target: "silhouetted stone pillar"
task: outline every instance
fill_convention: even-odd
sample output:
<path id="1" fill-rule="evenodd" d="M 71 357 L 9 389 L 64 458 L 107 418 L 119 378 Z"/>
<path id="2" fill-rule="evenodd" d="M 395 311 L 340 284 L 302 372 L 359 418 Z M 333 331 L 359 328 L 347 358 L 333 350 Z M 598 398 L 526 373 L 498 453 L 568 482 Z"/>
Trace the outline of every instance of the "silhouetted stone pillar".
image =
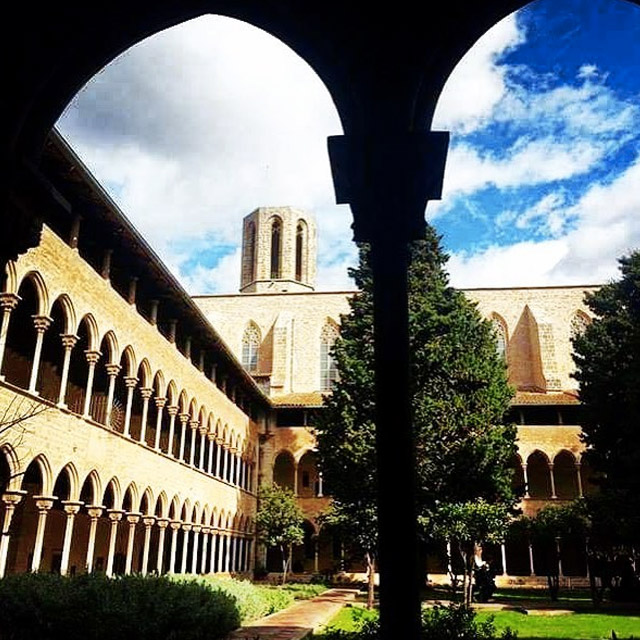
<path id="1" fill-rule="evenodd" d="M 26 491 L 7 491 L 2 496 L 2 501 L 4 504 L 4 512 L 0 542 L 0 578 L 4 577 L 6 570 L 6 566 L 9 546 L 11 538 L 11 524 L 15 510 L 15 508 L 26 494 Z"/>
<path id="2" fill-rule="evenodd" d="M 125 574 L 127 575 L 131 574 L 132 570 L 133 553 L 134 547 L 136 526 L 140 519 L 140 514 L 136 513 L 126 513 L 126 519 L 129 526 L 128 529 L 127 546 L 125 566 Z"/>
<path id="3" fill-rule="evenodd" d="M 172 531 L 171 534 L 170 552 L 168 572 L 171 573 L 175 573 L 176 565 L 175 567 L 176 562 L 177 540 L 178 532 L 181 527 L 181 522 L 177 521 L 171 521 L 170 526 Z"/>
<path id="4" fill-rule="evenodd" d="M 124 425 L 123 432 L 125 436 L 130 436 L 130 429 L 133 395 L 138 382 L 138 377 L 124 377 L 125 384 L 127 391 Z"/>
<path id="5" fill-rule="evenodd" d="M 144 536 L 143 551 L 141 571 L 142 575 L 146 575 L 148 571 L 148 565 L 150 548 L 151 534 L 152 527 L 156 520 L 154 516 L 144 516 L 142 519 L 145 529 Z"/>
<path id="6" fill-rule="evenodd" d="M 109 577 L 113 575 L 113 567 L 118 529 L 118 525 L 124 514 L 125 513 L 121 510 L 112 509 L 108 511 L 108 516 L 110 520 L 110 524 L 109 541 L 107 562 L 105 574 Z"/>
<path id="7" fill-rule="evenodd" d="M 167 410 L 169 415 L 169 427 L 168 444 L 168 448 L 167 452 L 171 457 L 175 457 L 174 452 L 175 423 L 176 417 L 179 410 L 178 405 L 168 406 Z"/>
<path id="8" fill-rule="evenodd" d="M 31 571 L 35 572 L 39 571 L 41 561 L 47 518 L 48 514 L 56 499 L 55 497 L 35 496 L 34 498 L 36 506 L 38 510 L 38 517 L 35 540 L 32 558 Z"/>
<path id="9" fill-rule="evenodd" d="M 106 369 L 109 380 L 105 420 L 105 426 L 110 427 L 112 411 L 113 409 L 113 402 L 115 390 L 116 379 L 121 369 L 120 365 L 116 363 L 111 363 L 106 365 Z"/>
<path id="10" fill-rule="evenodd" d="M 103 507 L 98 505 L 94 505 L 87 507 L 87 513 L 90 519 L 89 526 L 89 533 L 86 558 L 85 567 L 87 573 L 92 573 L 94 559 L 95 543 L 98 520 L 103 511 Z"/>
<path id="11" fill-rule="evenodd" d="M 28 389 L 33 394 L 36 390 L 37 382 L 40 364 L 42 348 L 45 333 L 52 323 L 52 318 L 41 315 L 34 315 L 32 318 L 36 332 L 36 341 L 35 345 L 30 378 Z"/>
<path id="12" fill-rule="evenodd" d="M 66 501 L 62 503 L 64 511 L 66 515 L 66 519 L 60 570 L 61 575 L 66 575 L 68 571 L 70 554 L 75 518 L 83 503 L 77 502 Z"/>
<path id="13" fill-rule="evenodd" d="M 17 294 L 9 293 L 2 293 L 0 296 L 0 309 L 2 309 L 2 318 L 0 324 L 0 371 L 1 373 L 9 325 L 12 312 L 16 307 L 21 298 Z"/>
<path id="14" fill-rule="evenodd" d="M 78 340 L 78 336 L 73 334 L 61 335 L 61 339 L 64 353 L 63 358 L 63 363 L 61 375 L 58 399 L 58 406 L 62 407 L 66 407 L 66 395 L 70 363 L 71 353 Z"/>
<path id="15" fill-rule="evenodd" d="M 88 365 L 88 371 L 83 411 L 83 418 L 92 418 L 90 411 L 91 409 L 91 404 L 95 371 L 95 368 L 99 359 L 102 354 L 98 351 L 94 350 L 85 350 L 85 355 Z"/>
<path id="16" fill-rule="evenodd" d="M 158 537 L 158 547 L 156 562 L 156 569 L 159 576 L 164 572 L 164 550 L 166 531 L 169 524 L 169 520 L 165 518 L 158 518 L 157 523 L 159 528 Z"/>

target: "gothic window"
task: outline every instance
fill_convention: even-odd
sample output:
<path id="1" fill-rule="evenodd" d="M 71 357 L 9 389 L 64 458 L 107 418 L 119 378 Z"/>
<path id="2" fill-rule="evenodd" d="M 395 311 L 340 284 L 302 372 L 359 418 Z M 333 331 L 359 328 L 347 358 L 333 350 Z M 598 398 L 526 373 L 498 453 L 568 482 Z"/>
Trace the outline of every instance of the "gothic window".
<path id="1" fill-rule="evenodd" d="M 258 328 L 255 324 L 251 323 L 245 330 L 242 342 L 242 364 L 247 371 L 254 372 L 258 370 L 258 362 L 259 350 L 261 339 L 260 332 Z"/>
<path id="2" fill-rule="evenodd" d="M 296 234 L 295 266 L 295 279 L 302 282 L 304 274 L 304 257 L 306 250 L 306 224 L 301 220 L 297 223 Z"/>
<path id="3" fill-rule="evenodd" d="M 496 338 L 496 347 L 498 355 L 501 359 L 506 361 L 507 339 L 507 331 L 506 326 L 503 320 L 495 314 L 493 314 L 491 321 L 492 326 L 494 330 Z"/>
<path id="4" fill-rule="evenodd" d="M 591 322 L 591 320 L 587 314 L 579 310 L 573 314 L 570 327 L 570 333 L 572 339 L 583 334 Z"/>
<path id="5" fill-rule="evenodd" d="M 333 346 L 338 335 L 338 328 L 332 323 L 327 322 L 323 328 L 321 333 L 320 346 L 320 391 L 330 391 L 338 377 L 338 373 L 335 361 L 331 353 Z"/>
<path id="6" fill-rule="evenodd" d="M 274 218 L 272 223 L 271 232 L 271 279 L 277 279 L 281 278 L 281 254 L 282 232 L 282 221 L 278 218 Z"/>

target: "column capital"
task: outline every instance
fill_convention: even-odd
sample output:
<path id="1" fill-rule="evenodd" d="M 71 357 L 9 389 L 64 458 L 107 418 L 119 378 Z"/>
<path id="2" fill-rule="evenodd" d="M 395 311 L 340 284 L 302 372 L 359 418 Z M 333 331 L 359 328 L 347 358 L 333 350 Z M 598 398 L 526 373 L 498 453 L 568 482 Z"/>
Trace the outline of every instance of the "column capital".
<path id="1" fill-rule="evenodd" d="M 113 522 L 115 522 L 120 521 L 125 513 L 123 510 L 117 509 L 108 509 L 107 512 L 109 519 Z"/>
<path id="2" fill-rule="evenodd" d="M 167 411 L 169 415 L 170 416 L 175 416 L 178 414 L 179 408 L 177 405 L 170 405 L 167 407 Z"/>
<path id="3" fill-rule="evenodd" d="M 172 530 L 179 530 L 182 526 L 182 522 L 178 521 L 169 521 L 169 525 Z"/>
<path id="4" fill-rule="evenodd" d="M 577 460 L 574 462 L 574 466 L 576 469 L 580 469 L 581 467 L 581 462 Z"/>
<path id="5" fill-rule="evenodd" d="M 99 505 L 89 505 L 91 506 L 87 506 L 86 511 L 87 509 L 87 514 L 92 518 L 96 518 L 96 519 L 100 517 L 104 509 L 104 507 Z"/>
<path id="6" fill-rule="evenodd" d="M 110 363 L 105 366 L 107 373 L 108 377 L 115 377 L 118 375 L 122 368 L 120 364 L 116 363 Z"/>
<path id="7" fill-rule="evenodd" d="M 39 511 L 47 511 L 51 509 L 54 503 L 58 499 L 54 496 L 34 496 L 34 500 L 37 507 Z"/>
<path id="8" fill-rule="evenodd" d="M 140 387 L 140 393 L 143 399 L 147 400 L 150 399 L 153 393 L 153 388 L 146 387 L 142 387 L 141 389 Z"/>
<path id="9" fill-rule="evenodd" d="M 0 309 L 12 311 L 17 305 L 21 299 L 21 297 L 14 293 L 9 292 L 0 293 Z"/>
<path id="10" fill-rule="evenodd" d="M 75 501 L 62 501 L 61 503 L 66 514 L 70 515 L 73 514 L 77 514 L 84 503 Z"/>
<path id="11" fill-rule="evenodd" d="M 129 524 L 137 524 L 140 520 L 142 514 L 133 512 L 128 512 L 130 513 L 126 513 L 126 519 Z"/>
<path id="12" fill-rule="evenodd" d="M 195 430 L 195 429 L 199 428 L 200 424 L 198 420 L 190 420 L 189 422 L 191 429 Z"/>
<path id="13" fill-rule="evenodd" d="M 128 388 L 135 388 L 137 385 L 138 381 L 139 381 L 137 377 L 133 376 L 128 376 L 124 378 L 125 386 Z"/>
<path id="14" fill-rule="evenodd" d="M 211 527 L 203 526 L 202 525 L 201 531 L 204 535 L 208 535 L 212 531 Z"/>
<path id="15" fill-rule="evenodd" d="M 190 417 L 191 416 L 187 413 L 180 413 L 179 415 L 179 419 L 181 423 L 185 424 L 189 421 Z"/>
<path id="16" fill-rule="evenodd" d="M 73 348 L 79 340 L 79 336 L 72 334 L 61 334 L 60 338 L 61 338 L 62 345 L 65 350 L 69 350 Z"/>
<path id="17" fill-rule="evenodd" d="M 91 364 L 95 365 L 98 361 L 102 354 L 100 351 L 96 350 L 85 350 L 85 356 L 87 361 L 91 366 Z"/>
<path id="18" fill-rule="evenodd" d="M 216 438 L 214 433 L 211 432 L 207 432 L 207 439 L 211 442 L 216 442 Z"/>
<path id="19" fill-rule="evenodd" d="M 183 523 L 182 525 L 182 529 L 187 532 L 191 530 L 193 525 L 190 523 Z"/>
<path id="20" fill-rule="evenodd" d="M 7 505 L 16 505 L 20 503 L 22 499 L 26 496 L 27 492 L 23 490 L 6 490 L 2 495 L 2 501 Z"/>
<path id="21" fill-rule="evenodd" d="M 200 426 L 198 429 L 199 432 L 201 436 L 203 436 L 207 435 L 207 427 L 205 426 Z"/>
<path id="22" fill-rule="evenodd" d="M 157 517 L 153 516 L 146 515 L 142 517 L 142 521 L 145 526 L 146 527 L 150 527 L 156 522 L 156 518 Z"/>
<path id="23" fill-rule="evenodd" d="M 51 317 L 44 315 L 32 315 L 31 317 L 35 328 L 38 333 L 44 333 L 51 325 L 53 321 Z"/>
<path id="24" fill-rule="evenodd" d="M 192 528 L 193 532 L 196 533 L 200 533 L 202 529 L 203 528 L 199 525 L 193 525 Z"/>
<path id="25" fill-rule="evenodd" d="M 554 463 L 550 461 L 548 463 L 548 467 L 551 471 L 554 467 Z"/>
<path id="26" fill-rule="evenodd" d="M 169 526 L 170 522 L 167 518 L 158 518 L 156 523 L 158 527 L 162 529 L 166 529 Z"/>
<path id="27" fill-rule="evenodd" d="M 167 401 L 167 397 L 156 397 L 154 398 L 157 409 L 160 409 L 165 407 Z"/>

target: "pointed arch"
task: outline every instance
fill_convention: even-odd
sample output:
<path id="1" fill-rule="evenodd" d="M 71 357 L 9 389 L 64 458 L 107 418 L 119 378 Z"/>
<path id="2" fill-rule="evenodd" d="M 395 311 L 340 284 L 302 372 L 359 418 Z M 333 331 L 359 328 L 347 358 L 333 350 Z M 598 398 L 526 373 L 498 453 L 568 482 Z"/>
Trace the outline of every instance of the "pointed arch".
<path id="1" fill-rule="evenodd" d="M 506 322 L 502 316 L 493 311 L 490 317 L 490 322 L 495 334 L 496 342 L 496 350 L 500 358 L 505 361 L 507 360 L 507 351 L 509 338 L 508 333 L 508 328 Z"/>
<path id="2" fill-rule="evenodd" d="M 69 296 L 65 292 L 57 297 L 49 311 L 49 315 L 51 315 L 53 308 L 56 304 L 59 304 L 62 310 L 64 319 L 64 327 L 63 329 L 65 334 L 72 334 L 77 326 L 77 320 L 74 306 Z"/>
<path id="3" fill-rule="evenodd" d="M 197 419 L 198 411 L 198 406 L 197 402 L 195 398 L 193 398 L 190 403 L 188 412 L 192 420 L 196 420 Z"/>
<path id="4" fill-rule="evenodd" d="M 122 503 L 122 491 L 120 481 L 115 475 L 107 484 L 102 499 L 102 505 L 108 508 L 118 508 Z M 108 501 L 107 498 L 110 491 L 112 500 Z M 108 505 L 110 501 L 111 506 Z"/>
<path id="5" fill-rule="evenodd" d="M 139 492 L 136 483 L 133 481 L 128 485 L 124 495 L 121 507 L 124 511 L 134 512 L 135 508 L 139 506 L 140 501 Z"/>
<path id="6" fill-rule="evenodd" d="M 123 367 L 123 375 L 126 377 L 135 377 L 138 370 L 134 348 L 131 345 L 127 345 L 123 351 L 121 358 L 121 362 L 124 362 Z"/>
<path id="7" fill-rule="evenodd" d="M 116 335 L 111 329 L 103 337 L 100 345 L 100 349 L 102 352 L 102 359 L 105 364 L 115 364 L 119 363 L 118 356 L 120 352 Z"/>
<path id="8" fill-rule="evenodd" d="M 37 468 L 40 474 L 42 487 L 40 489 L 42 495 L 48 496 L 52 494 L 53 486 L 53 475 L 50 463 L 46 455 L 42 453 L 34 457 L 26 468 L 28 470 L 32 465 Z M 23 477 L 23 484 L 27 474 L 25 470 L 25 474 Z"/>
<path id="9" fill-rule="evenodd" d="M 208 504 L 205 504 L 205 505 L 202 511 L 201 522 L 202 525 L 208 526 L 210 519 L 210 509 Z"/>
<path id="10" fill-rule="evenodd" d="M 149 363 L 146 357 L 142 359 L 138 368 L 138 372 L 139 386 L 142 388 L 149 388 L 152 383 L 152 371 Z"/>
<path id="11" fill-rule="evenodd" d="M 103 491 L 101 481 L 98 472 L 94 469 L 87 474 L 81 488 L 80 501 L 84 502 L 86 506 L 99 505 L 98 499 L 103 495 Z"/>
<path id="12" fill-rule="evenodd" d="M 180 413 L 184 414 L 188 413 L 189 399 L 186 390 L 183 389 L 180 393 L 179 400 L 178 399 L 179 409 Z"/>
<path id="13" fill-rule="evenodd" d="M 140 504 L 138 511 L 144 515 L 153 515 L 153 510 L 155 506 L 155 503 L 152 489 L 149 487 L 147 487 L 144 492 Z"/>
<path id="14" fill-rule="evenodd" d="M 180 500 L 177 494 L 173 496 L 169 509 L 168 517 L 174 521 L 178 520 L 180 513 Z"/>
<path id="15" fill-rule="evenodd" d="M 168 503 L 168 499 L 166 494 L 163 489 L 158 496 L 156 500 L 154 511 L 154 515 L 160 518 L 167 518 Z"/>
<path id="16" fill-rule="evenodd" d="M 5 275 L 2 290 L 3 293 L 10 293 L 17 294 L 18 288 L 18 281 L 16 265 L 15 261 L 9 259 L 6 264 L 5 271 Z"/>
<path id="17" fill-rule="evenodd" d="M 169 384 L 167 386 L 166 394 L 168 406 L 176 406 L 178 399 L 178 395 L 177 386 L 174 380 L 170 380 Z"/>
<path id="18" fill-rule="evenodd" d="M 191 514 L 191 503 L 188 497 L 184 502 L 181 509 L 180 514 L 181 514 L 180 519 L 184 522 L 190 522 L 189 518 Z"/>
<path id="19" fill-rule="evenodd" d="M 13 446 L 9 443 L 3 443 L 0 447 L 0 453 L 4 455 L 9 472 L 8 484 L 6 488 L 12 490 L 19 489 L 21 480 L 20 467 L 20 461 Z"/>
<path id="20" fill-rule="evenodd" d="M 211 527 L 217 528 L 219 523 L 218 513 L 217 508 L 215 505 L 211 513 L 210 524 Z"/>
<path id="21" fill-rule="evenodd" d="M 283 228 L 282 219 L 278 216 L 273 216 L 270 220 L 270 279 L 280 279 L 282 276 L 282 240 Z"/>
<path id="22" fill-rule="evenodd" d="M 339 335 L 339 325 L 331 318 L 327 316 L 320 333 L 320 382 L 319 387 L 320 391 L 330 391 L 338 378 L 338 372 L 336 363 L 332 353 L 333 347 Z"/>
<path id="23" fill-rule="evenodd" d="M 79 476 L 76 467 L 72 461 L 70 461 L 61 469 L 56 478 L 56 483 L 54 483 L 54 488 L 62 474 L 66 474 L 69 485 L 69 493 L 68 500 L 77 501 L 79 498 L 80 487 L 79 482 Z"/>
<path id="24" fill-rule="evenodd" d="M 256 372 L 259 368 L 259 360 L 260 348 L 262 341 L 262 337 L 261 332 L 257 324 L 251 319 L 245 328 L 242 339 L 242 365 L 248 372 Z"/>
<path id="25" fill-rule="evenodd" d="M 157 370 L 153 378 L 152 389 L 153 387 L 156 397 L 165 397 L 166 389 L 165 379 L 162 370 Z"/>
<path id="26" fill-rule="evenodd" d="M 208 412 L 206 406 L 202 405 L 199 412 L 198 417 L 198 421 L 201 427 L 202 427 L 206 426 L 207 422 L 207 416 Z"/>
<path id="27" fill-rule="evenodd" d="M 191 520 L 194 524 L 198 524 L 200 523 L 201 513 L 201 506 L 199 502 L 200 501 L 196 501 L 193 507 L 191 516 Z"/>
<path id="28" fill-rule="evenodd" d="M 97 322 L 92 313 L 86 313 L 81 319 L 75 332 L 77 334 L 79 333 L 81 325 L 84 325 L 86 329 L 88 342 L 88 349 L 93 351 L 98 350 L 99 331 Z"/>
<path id="29" fill-rule="evenodd" d="M 48 290 L 44 279 L 38 270 L 32 270 L 25 274 L 21 280 L 18 288 L 18 292 L 23 285 L 27 280 L 35 289 L 37 304 L 37 315 L 46 315 L 50 308 L 49 297 Z"/>

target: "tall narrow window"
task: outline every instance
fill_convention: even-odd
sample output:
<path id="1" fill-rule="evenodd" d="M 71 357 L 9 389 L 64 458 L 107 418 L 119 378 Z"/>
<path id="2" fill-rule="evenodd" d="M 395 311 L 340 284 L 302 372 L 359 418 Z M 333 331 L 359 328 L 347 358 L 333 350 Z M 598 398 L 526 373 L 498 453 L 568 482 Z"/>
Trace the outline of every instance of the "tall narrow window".
<path id="1" fill-rule="evenodd" d="M 327 322 L 322 330 L 320 340 L 320 391 L 330 391 L 338 377 L 338 373 L 335 361 L 331 353 L 334 343 L 338 336 L 338 329 L 334 324 Z"/>
<path id="2" fill-rule="evenodd" d="M 306 249 L 306 228 L 304 221 L 300 220 L 297 225 L 296 232 L 295 266 L 295 278 L 298 282 L 303 280 L 303 262 Z"/>
<path id="3" fill-rule="evenodd" d="M 249 282 L 255 281 L 255 246 L 256 234 L 255 225 L 252 221 L 248 223 L 247 234 L 247 242 L 248 240 L 247 254 Z"/>
<path id="4" fill-rule="evenodd" d="M 245 369 L 250 372 L 255 372 L 258 370 L 259 354 L 259 350 L 261 339 L 260 332 L 258 328 L 254 323 L 250 323 L 248 327 L 245 330 L 242 343 L 242 364 Z"/>
<path id="5" fill-rule="evenodd" d="M 491 321 L 492 326 L 495 332 L 496 340 L 496 349 L 498 354 L 501 359 L 506 361 L 507 355 L 507 331 L 506 326 L 503 320 L 495 314 L 494 314 Z"/>
<path id="6" fill-rule="evenodd" d="M 281 247 L 282 225 L 280 218 L 274 218 L 272 223 L 271 232 L 271 279 L 279 279 L 281 276 Z"/>

